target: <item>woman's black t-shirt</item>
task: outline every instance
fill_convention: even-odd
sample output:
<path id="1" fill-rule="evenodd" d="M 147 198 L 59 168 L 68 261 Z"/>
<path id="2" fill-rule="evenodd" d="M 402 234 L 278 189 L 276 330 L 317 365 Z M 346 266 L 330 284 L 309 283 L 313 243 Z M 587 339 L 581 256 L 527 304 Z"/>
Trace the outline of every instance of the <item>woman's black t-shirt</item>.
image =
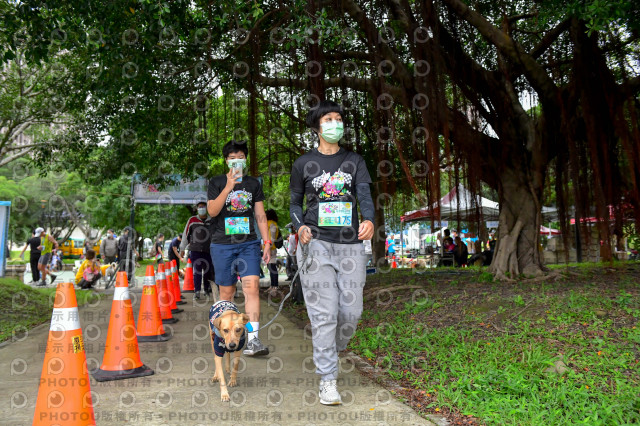
<path id="1" fill-rule="evenodd" d="M 30 258 L 39 258 L 41 254 L 41 249 L 40 251 L 38 247 L 40 246 L 41 242 L 41 238 L 37 236 L 35 236 L 30 238 L 27 242 L 29 244 L 30 248 Z"/>
<path id="2" fill-rule="evenodd" d="M 255 202 L 260 202 L 265 200 L 261 182 L 256 178 L 251 176 L 243 176 L 242 182 L 236 184 L 233 189 L 228 195 L 222 208 L 218 215 L 212 218 L 212 233 L 211 242 L 218 244 L 233 244 L 256 240 L 257 236 L 255 228 L 254 213 Z M 208 186 L 208 200 L 215 200 L 220 194 L 226 185 L 227 181 L 227 175 L 218 175 L 211 179 Z"/>
<path id="3" fill-rule="evenodd" d="M 340 148 L 336 154 L 325 155 L 314 149 L 298 158 L 293 165 L 290 181 L 290 191 L 305 194 L 307 202 L 303 222 L 311 228 L 314 238 L 333 243 L 350 244 L 362 242 L 358 239 L 358 232 L 359 224 L 355 190 L 357 184 L 372 182 L 364 160 L 359 154 Z"/>

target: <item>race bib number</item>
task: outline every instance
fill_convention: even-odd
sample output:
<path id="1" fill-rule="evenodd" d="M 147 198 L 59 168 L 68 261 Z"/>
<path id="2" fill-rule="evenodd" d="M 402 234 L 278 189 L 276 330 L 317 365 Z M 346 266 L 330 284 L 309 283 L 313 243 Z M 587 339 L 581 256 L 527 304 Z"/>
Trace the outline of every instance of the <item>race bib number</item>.
<path id="1" fill-rule="evenodd" d="M 232 217 L 228 218 L 225 218 L 225 235 L 250 234 L 250 225 L 248 217 Z"/>
<path id="2" fill-rule="evenodd" d="M 324 202 L 319 204 L 318 226 L 351 226 L 352 222 L 352 202 Z"/>

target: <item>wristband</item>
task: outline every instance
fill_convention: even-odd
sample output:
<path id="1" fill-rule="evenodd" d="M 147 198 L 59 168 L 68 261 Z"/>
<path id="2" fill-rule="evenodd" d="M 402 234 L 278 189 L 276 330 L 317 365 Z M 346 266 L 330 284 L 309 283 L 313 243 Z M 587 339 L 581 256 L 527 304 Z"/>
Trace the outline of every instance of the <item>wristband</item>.
<path id="1" fill-rule="evenodd" d="M 266 245 L 267 244 L 272 245 L 272 241 L 271 240 L 267 240 L 263 243 Z"/>

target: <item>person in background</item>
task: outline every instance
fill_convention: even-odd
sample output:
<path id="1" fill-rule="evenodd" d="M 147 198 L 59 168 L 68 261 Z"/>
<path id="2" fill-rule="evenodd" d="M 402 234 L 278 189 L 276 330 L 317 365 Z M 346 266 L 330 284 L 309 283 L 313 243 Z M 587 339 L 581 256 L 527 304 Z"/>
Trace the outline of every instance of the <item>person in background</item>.
<path id="1" fill-rule="evenodd" d="M 394 257 L 396 252 L 395 243 L 393 236 L 391 236 L 388 240 L 388 247 L 387 249 L 389 259 Z"/>
<path id="2" fill-rule="evenodd" d="M 269 296 L 274 297 L 278 296 L 279 290 L 277 262 L 277 251 L 275 244 L 270 246 L 270 260 L 267 264 L 270 276 L 270 288 L 265 291 Z M 278 217 L 276 211 L 272 209 L 266 211 L 268 235 L 268 240 L 275 241 L 280 237 L 280 231 L 278 225 Z"/>
<path id="3" fill-rule="evenodd" d="M 460 236 L 455 236 L 455 247 L 453 251 L 454 255 L 454 260 L 457 266 L 457 267 L 461 267 L 467 263 L 467 259 L 469 254 L 468 249 L 465 243 L 461 240 Z"/>
<path id="4" fill-rule="evenodd" d="M 135 248 L 134 236 L 129 227 L 125 227 L 123 231 L 121 237 L 117 240 L 119 264 L 119 271 L 126 271 L 128 279 L 130 285 L 134 284 L 133 282 L 135 271 L 135 260 L 138 256 L 138 252 Z"/>
<path id="5" fill-rule="evenodd" d="M 211 284 L 215 279 L 213 266 L 210 253 L 211 233 L 212 220 L 207 213 L 207 204 L 203 201 L 196 205 L 197 214 L 188 220 L 181 238 L 180 249 L 181 256 L 184 258 L 185 250 L 189 249 L 189 258 L 192 264 L 194 280 L 194 299 L 200 299 L 200 293 L 203 288 L 207 296 L 212 294 Z"/>
<path id="6" fill-rule="evenodd" d="M 363 309 L 363 291 L 366 281 L 366 265 L 367 259 L 362 241 L 372 238 L 374 231 L 374 205 L 370 191 L 371 178 L 363 157 L 339 146 L 338 142 L 342 138 L 344 113 L 341 106 L 332 101 L 322 101 L 307 115 L 307 125 L 318 137 L 319 143 L 317 147 L 302 155 L 294 162 L 290 177 L 290 217 L 298 232 L 301 246 L 297 251 L 302 287 L 312 331 L 313 358 L 320 381 L 319 388 L 319 402 L 324 405 L 337 405 L 342 403 L 337 387 L 339 368 L 339 352 L 344 351 L 354 334 Z M 302 212 L 306 196 L 306 213 Z M 359 224 L 360 213 L 364 220 Z"/>
<path id="7" fill-rule="evenodd" d="M 180 248 L 182 237 L 181 233 L 172 240 L 168 252 L 168 259 L 170 263 L 174 259 L 177 265 L 177 270 L 181 269 L 180 268 L 180 262 L 183 261 L 183 257 L 180 252 Z"/>
<path id="8" fill-rule="evenodd" d="M 81 259 L 85 259 L 87 254 L 88 250 L 92 249 L 93 246 L 90 240 L 86 238 L 83 244 L 83 250 Z"/>
<path id="9" fill-rule="evenodd" d="M 96 253 L 93 249 L 89 249 L 86 254 L 86 258 L 81 265 L 76 273 L 75 282 L 81 289 L 91 289 L 97 283 L 100 278 L 100 262 L 96 258 Z"/>
<path id="10" fill-rule="evenodd" d="M 492 252 L 494 252 L 497 241 L 495 237 L 495 232 L 492 230 L 489 234 L 489 238 L 486 244 L 486 249 Z"/>
<path id="11" fill-rule="evenodd" d="M 112 229 L 108 229 L 106 238 L 103 239 L 100 246 L 100 254 L 104 263 L 109 264 L 115 262 L 118 252 L 117 244 L 117 240 L 115 239 L 114 234 Z"/>
<path id="12" fill-rule="evenodd" d="M 35 231 L 32 231 L 31 238 L 27 240 L 26 244 L 21 253 L 20 258 L 24 259 L 24 254 L 27 247 L 30 247 L 30 266 L 32 277 L 32 283 L 37 283 L 40 278 L 40 272 L 38 266 L 38 261 L 41 255 L 39 248 L 41 239 L 36 235 Z"/>
<path id="13" fill-rule="evenodd" d="M 52 251 L 58 249 L 58 242 L 50 235 L 45 233 L 44 229 L 40 227 L 36 229 L 35 234 L 36 236 L 40 237 L 40 244 L 38 248 L 40 249 L 41 253 L 38 263 L 38 268 L 41 275 L 41 280 L 38 284 L 38 286 L 46 286 L 46 278 L 47 274 L 50 274 L 49 266 L 52 258 Z M 53 283 L 57 276 L 51 273 L 51 283 Z"/>
<path id="14" fill-rule="evenodd" d="M 164 235 L 160 233 L 157 237 L 154 246 L 154 257 L 156 261 L 156 264 L 159 265 L 160 263 L 164 263 L 163 260 L 163 249 Z"/>
<path id="15" fill-rule="evenodd" d="M 210 250 L 216 273 L 216 283 L 219 287 L 221 300 L 233 301 L 239 276 L 242 281 L 242 288 L 245 298 L 245 311 L 249 315 L 251 331 L 248 335 L 246 347 L 242 353 L 251 356 L 269 354 L 269 348 L 258 339 L 260 311 L 259 288 L 259 280 L 261 256 L 260 251 L 260 243 L 255 228 L 257 224 L 265 246 L 262 260 L 269 264 L 272 241 L 268 238 L 267 221 L 263 202 L 265 198 L 261 182 L 256 178 L 244 174 L 248 150 L 246 142 L 231 140 L 223 146 L 222 156 L 230 170 L 228 174 L 215 176 L 209 181 L 207 209 L 212 219 L 212 236 Z"/>
<path id="16" fill-rule="evenodd" d="M 442 245 L 443 249 L 443 253 L 452 252 L 455 248 L 454 240 L 451 236 L 451 232 L 449 229 L 445 229 L 444 232 L 443 242 Z"/>

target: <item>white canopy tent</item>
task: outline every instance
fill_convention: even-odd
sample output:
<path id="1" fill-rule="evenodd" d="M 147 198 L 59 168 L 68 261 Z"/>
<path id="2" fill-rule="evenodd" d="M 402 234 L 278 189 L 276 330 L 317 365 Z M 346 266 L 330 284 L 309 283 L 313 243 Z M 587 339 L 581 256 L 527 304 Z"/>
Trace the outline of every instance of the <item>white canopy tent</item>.
<path id="1" fill-rule="evenodd" d="M 437 221 L 442 220 L 454 220 L 458 218 L 462 220 L 478 219 L 485 220 L 498 220 L 499 214 L 499 203 L 478 195 L 473 196 L 470 191 L 465 188 L 460 184 L 447 194 L 440 199 L 439 203 L 434 203 L 431 207 L 427 206 L 417 210 L 406 212 L 401 218 L 401 222 L 408 222 L 431 219 L 432 218 Z M 546 207 L 542 207 L 542 213 L 544 217 L 555 216 L 557 212 L 556 208 Z"/>

